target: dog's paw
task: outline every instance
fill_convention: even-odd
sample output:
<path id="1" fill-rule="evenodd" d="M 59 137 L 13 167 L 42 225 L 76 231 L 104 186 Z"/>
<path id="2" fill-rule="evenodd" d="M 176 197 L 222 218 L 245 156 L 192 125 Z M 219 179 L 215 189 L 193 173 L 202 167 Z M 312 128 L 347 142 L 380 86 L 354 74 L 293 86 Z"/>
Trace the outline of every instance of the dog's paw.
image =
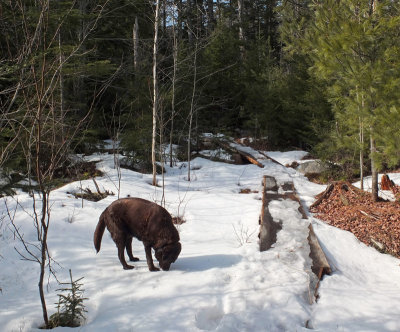
<path id="1" fill-rule="evenodd" d="M 156 267 L 153 267 L 148 269 L 151 271 L 154 272 L 156 271 L 160 271 L 160 269 Z"/>
<path id="2" fill-rule="evenodd" d="M 132 261 L 136 261 L 134 262 L 139 261 L 139 258 L 137 257 L 133 257 L 128 260 Z"/>
<path id="3" fill-rule="evenodd" d="M 126 270 L 134 269 L 134 266 L 128 265 L 127 265 L 123 267 L 125 271 Z"/>

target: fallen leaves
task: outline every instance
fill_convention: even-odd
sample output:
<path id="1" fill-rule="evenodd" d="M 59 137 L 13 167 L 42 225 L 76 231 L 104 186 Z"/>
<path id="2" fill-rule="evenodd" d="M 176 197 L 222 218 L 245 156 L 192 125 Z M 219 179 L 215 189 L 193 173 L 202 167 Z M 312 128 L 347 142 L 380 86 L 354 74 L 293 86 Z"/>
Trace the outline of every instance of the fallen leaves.
<path id="1" fill-rule="evenodd" d="M 333 189 L 327 193 L 323 192 L 316 197 L 317 199 L 322 198 L 318 204 L 314 204 L 310 209 L 320 219 L 331 225 L 353 233 L 363 243 L 377 247 L 376 243 L 381 244 L 383 249 L 378 249 L 385 252 L 400 258 L 400 201 L 392 202 L 385 201 L 375 202 L 374 203 L 370 194 L 359 189 L 346 182 L 341 181 L 333 183 Z M 400 186 L 393 186 L 393 192 L 397 198 L 400 193 Z"/>

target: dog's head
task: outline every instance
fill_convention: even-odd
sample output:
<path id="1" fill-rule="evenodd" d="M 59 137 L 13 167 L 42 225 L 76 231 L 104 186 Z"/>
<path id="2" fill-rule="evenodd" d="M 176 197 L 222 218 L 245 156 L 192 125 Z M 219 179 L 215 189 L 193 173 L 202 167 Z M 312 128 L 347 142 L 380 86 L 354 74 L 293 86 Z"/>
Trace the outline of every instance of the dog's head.
<path id="1" fill-rule="evenodd" d="M 176 242 L 176 243 L 164 245 L 164 246 L 155 250 L 155 256 L 158 261 L 160 266 L 162 270 L 167 271 L 169 270 L 171 264 L 176 261 L 181 251 L 181 246 L 180 242 Z"/>

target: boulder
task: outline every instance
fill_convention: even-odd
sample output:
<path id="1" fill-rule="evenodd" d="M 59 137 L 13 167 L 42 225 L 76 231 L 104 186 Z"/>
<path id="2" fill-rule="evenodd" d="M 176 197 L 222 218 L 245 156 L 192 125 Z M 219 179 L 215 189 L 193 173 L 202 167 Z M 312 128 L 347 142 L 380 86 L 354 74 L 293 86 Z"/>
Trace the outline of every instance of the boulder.
<path id="1" fill-rule="evenodd" d="M 304 174 L 320 174 L 327 170 L 328 170 L 328 165 L 320 160 L 311 160 L 300 164 L 297 168 L 296 170 L 301 173 Z"/>

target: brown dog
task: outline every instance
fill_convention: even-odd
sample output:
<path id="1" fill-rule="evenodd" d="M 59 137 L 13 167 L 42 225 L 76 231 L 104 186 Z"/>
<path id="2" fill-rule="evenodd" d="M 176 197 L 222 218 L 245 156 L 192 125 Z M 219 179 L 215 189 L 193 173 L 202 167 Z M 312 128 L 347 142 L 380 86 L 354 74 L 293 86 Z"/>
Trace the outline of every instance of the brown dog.
<path id="1" fill-rule="evenodd" d="M 132 255 L 132 238 L 134 237 L 143 242 L 145 249 L 147 263 L 150 271 L 155 271 L 160 270 L 154 266 L 151 252 L 151 248 L 155 249 L 155 254 L 160 266 L 164 270 L 169 270 L 171 264 L 175 262 L 181 250 L 180 238 L 178 232 L 172 222 L 171 215 L 162 207 L 152 202 L 138 198 L 126 198 L 115 201 L 106 208 L 101 215 L 94 234 L 94 245 L 97 251 L 100 251 L 101 242 L 105 227 L 108 229 L 118 249 L 118 257 L 124 269 L 133 269 L 135 266 L 128 265 L 125 260 L 124 253 L 125 247 L 131 262 L 140 260 Z"/>

